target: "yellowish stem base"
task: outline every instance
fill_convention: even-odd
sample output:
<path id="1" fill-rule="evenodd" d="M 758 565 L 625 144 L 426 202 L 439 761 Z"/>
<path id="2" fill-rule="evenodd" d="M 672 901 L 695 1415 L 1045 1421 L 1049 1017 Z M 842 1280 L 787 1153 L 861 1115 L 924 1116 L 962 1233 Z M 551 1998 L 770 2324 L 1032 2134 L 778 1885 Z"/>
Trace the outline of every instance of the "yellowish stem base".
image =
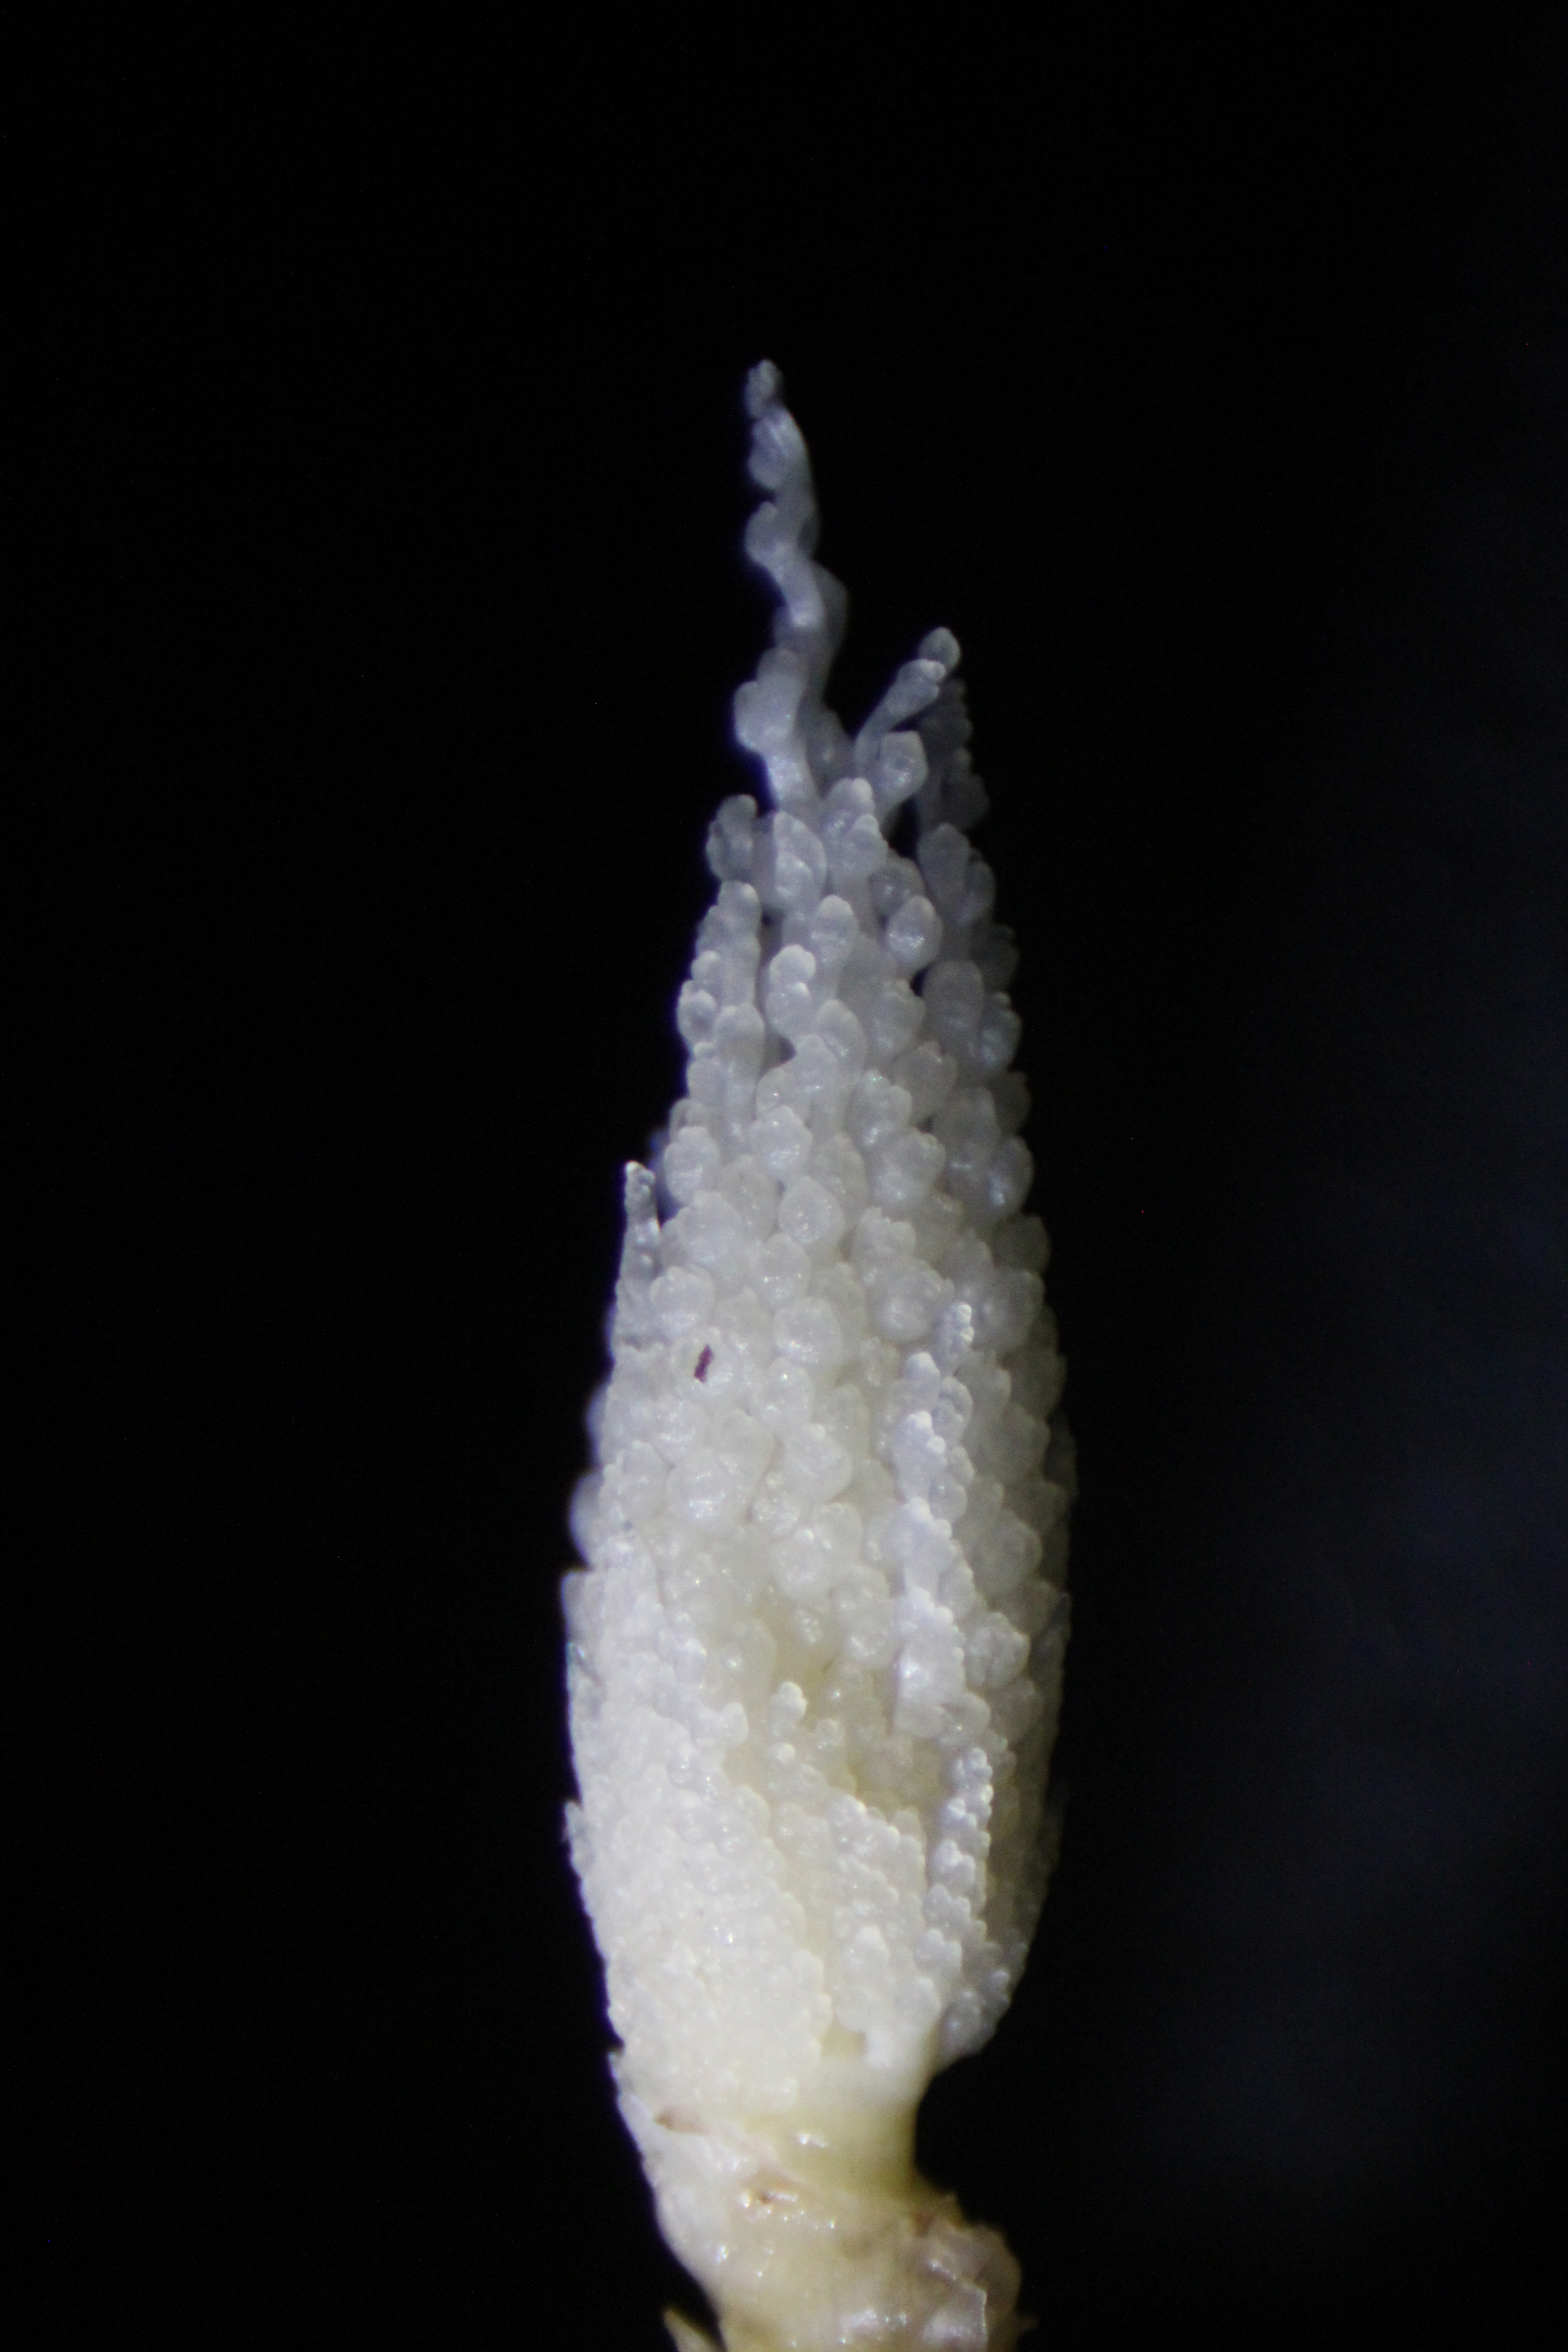
<path id="1" fill-rule="evenodd" d="M 724 2352 L 1009 2352 L 1018 2340 L 1017 2264 L 997 2232 L 967 2222 L 955 2200 L 925 2182 L 913 2167 L 914 2102 L 867 2100 L 860 2082 L 819 2079 L 811 2096 L 784 2116 L 743 2124 L 666 2115 L 656 2119 L 633 2095 L 623 2100 L 655 2187 L 662 2228 L 672 2247 L 704 2287 L 720 2316 Z M 718 2352 L 710 2338 L 676 2314 L 666 2315 L 678 2352 Z"/>

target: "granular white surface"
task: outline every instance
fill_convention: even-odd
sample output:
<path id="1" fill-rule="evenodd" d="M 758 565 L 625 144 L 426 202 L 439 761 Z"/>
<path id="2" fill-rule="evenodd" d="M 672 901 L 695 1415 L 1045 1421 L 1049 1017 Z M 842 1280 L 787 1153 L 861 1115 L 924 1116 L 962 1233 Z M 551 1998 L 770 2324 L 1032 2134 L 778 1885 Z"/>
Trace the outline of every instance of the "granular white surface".
<path id="1" fill-rule="evenodd" d="M 719 887 L 678 1005 L 688 1085 L 648 1168 L 630 1167 L 610 1378 L 591 1415 L 598 1468 L 578 1489 L 573 1527 L 588 1568 L 567 1577 L 572 1728 L 580 1801 L 570 1811 L 573 1852 L 606 1969 L 623 2104 L 654 2176 L 667 2230 L 688 2262 L 707 2189 L 679 2186 L 693 2163 L 743 2173 L 761 2144 L 826 2145 L 801 2121 L 862 2108 L 910 2114 L 932 2070 L 988 2037 L 1017 1981 L 1045 1887 L 1044 1789 L 1060 1682 L 1070 1448 L 1051 1425 L 1063 1372 L 1043 1294 L 1046 1232 L 1024 1209 L 1030 1184 L 1009 933 L 993 919 L 994 878 L 965 836 L 986 801 L 971 766 L 955 640 L 934 631 L 852 741 L 821 698 L 846 608 L 839 584 L 810 561 L 816 519 L 804 443 L 765 362 L 750 380 L 753 476 L 770 495 L 752 518 L 746 546 L 779 588 L 775 643 L 735 702 L 739 739 L 762 761 L 773 808 L 742 795 L 721 805 L 708 847 Z M 887 835 L 910 800 L 919 830 L 910 859 Z"/>

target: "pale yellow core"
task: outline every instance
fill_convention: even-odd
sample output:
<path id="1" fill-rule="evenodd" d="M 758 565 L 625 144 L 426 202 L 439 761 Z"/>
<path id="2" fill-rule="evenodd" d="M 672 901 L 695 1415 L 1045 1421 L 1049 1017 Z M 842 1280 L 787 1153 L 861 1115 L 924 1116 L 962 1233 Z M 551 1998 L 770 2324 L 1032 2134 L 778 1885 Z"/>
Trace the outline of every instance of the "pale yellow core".
<path id="1" fill-rule="evenodd" d="M 725 2352 L 913 2352 L 937 2346 L 970 2352 L 1004 2352 L 1016 2342 L 1017 2266 L 996 2233 L 967 2223 L 955 2200 L 922 2179 L 914 2164 L 915 2114 L 921 2083 L 878 2081 L 859 2055 L 859 2037 L 834 2036 L 808 2091 L 788 2116 L 748 2122 L 737 2135 L 756 2162 L 723 2201 L 722 2222 L 699 2261 L 682 2248 L 719 2313 Z M 711 2339 L 673 2312 L 666 2316 L 679 2352 L 716 2352 Z"/>

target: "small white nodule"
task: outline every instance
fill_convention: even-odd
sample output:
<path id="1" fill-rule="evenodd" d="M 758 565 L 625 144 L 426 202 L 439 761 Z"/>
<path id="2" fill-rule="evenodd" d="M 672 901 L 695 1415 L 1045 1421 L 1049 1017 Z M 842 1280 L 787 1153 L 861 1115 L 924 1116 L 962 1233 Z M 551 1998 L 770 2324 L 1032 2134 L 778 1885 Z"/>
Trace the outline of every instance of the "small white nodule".
<path id="1" fill-rule="evenodd" d="M 835 2352 L 847 2346 L 994 2352 L 1016 2341 L 1016 2263 L 913 2167 L 914 2111 L 933 2072 L 987 2039 L 1018 1980 L 1046 1886 L 1045 1785 L 1060 1693 L 1071 1445 L 1053 1413 L 1063 1374 L 1043 1296 L 1044 1228 L 1022 1213 L 1032 1175 L 1010 1001 L 1011 937 L 993 921 L 994 878 L 966 838 L 986 799 L 971 766 L 956 640 L 933 630 L 852 741 L 822 698 L 847 609 L 842 587 L 810 559 L 816 517 L 805 446 L 766 362 L 747 383 L 758 505 L 745 543 L 779 592 L 773 646 L 736 698 L 737 736 L 762 766 L 771 813 L 747 794 L 725 801 L 708 840 L 718 887 L 677 1011 L 689 1076 L 657 1168 L 630 1167 L 610 1380 L 594 1409 L 596 1468 L 577 1490 L 573 1528 L 587 1565 L 564 1580 L 576 1801 L 568 1813 L 573 1853 L 605 1966 L 620 2103 L 653 2185 L 665 2236 L 714 2302 L 728 2352 Z M 912 801 L 916 858 L 896 855 L 887 835 Z M 669 2314 L 677 2352 L 714 2352 L 707 2335 Z"/>

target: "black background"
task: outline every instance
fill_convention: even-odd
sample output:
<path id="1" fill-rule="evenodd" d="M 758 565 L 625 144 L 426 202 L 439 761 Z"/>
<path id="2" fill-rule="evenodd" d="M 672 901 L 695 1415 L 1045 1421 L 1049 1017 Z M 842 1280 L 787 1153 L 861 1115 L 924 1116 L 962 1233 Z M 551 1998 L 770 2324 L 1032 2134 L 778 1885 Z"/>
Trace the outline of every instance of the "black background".
<path id="1" fill-rule="evenodd" d="M 1050 2343 L 1547 2342 L 1561 2321 L 1568 1792 L 1568 409 L 1561 54 L 1544 36 L 1351 37 L 1321 19 L 1221 37 L 1108 17 L 1010 37 L 891 26 L 874 57 L 784 20 L 739 36 L 589 25 L 543 48 L 205 59 L 210 98 L 82 142 L 31 199 L 43 535 L 24 575 L 44 730 L 22 780 L 43 853 L 24 908 L 26 1130 L 44 1180 L 26 1248 L 45 1306 L 21 1398 L 38 1510 L 31 1562 L 24 2056 L 42 2102 L 29 2156 L 27 2339 L 654 2347 L 679 2279 L 609 2097 L 597 1969 L 565 1862 L 557 1575 L 616 1245 L 618 1169 L 663 1118 L 680 1071 L 669 1010 L 708 887 L 700 848 L 713 803 L 751 782 L 727 730 L 770 609 L 742 562 L 744 369 L 771 354 L 814 450 L 827 561 L 852 595 L 837 699 L 852 723 L 929 626 L 958 632 L 994 809 L 981 835 L 1025 955 L 1016 990 L 1083 1481 L 1065 1729 L 1066 1850 L 1027 1979 L 993 2046 L 933 2088 L 921 2124 L 927 2168 L 1010 2235 Z"/>

